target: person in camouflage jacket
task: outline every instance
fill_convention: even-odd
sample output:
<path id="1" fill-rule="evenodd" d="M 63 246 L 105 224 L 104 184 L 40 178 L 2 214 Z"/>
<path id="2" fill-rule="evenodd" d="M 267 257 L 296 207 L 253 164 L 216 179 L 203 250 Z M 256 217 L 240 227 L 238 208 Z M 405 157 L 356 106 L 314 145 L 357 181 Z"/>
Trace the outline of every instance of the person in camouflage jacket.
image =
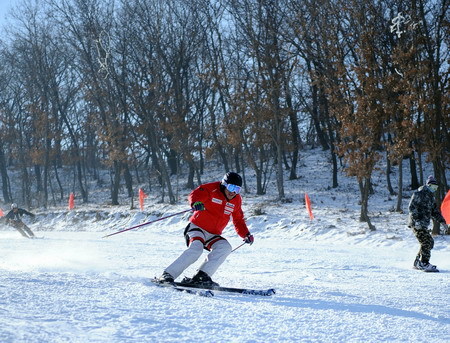
<path id="1" fill-rule="evenodd" d="M 437 271 L 436 266 L 431 265 L 429 262 L 431 255 L 431 251 L 434 246 L 434 240 L 428 229 L 432 217 L 437 222 L 445 224 L 445 220 L 444 218 L 438 209 L 435 201 L 434 194 L 438 187 L 438 184 L 433 176 L 429 176 L 425 185 L 420 187 L 412 196 L 409 205 L 409 220 L 408 225 L 413 231 L 420 245 L 420 249 L 414 263 L 414 267 L 421 270 L 430 271 Z"/>

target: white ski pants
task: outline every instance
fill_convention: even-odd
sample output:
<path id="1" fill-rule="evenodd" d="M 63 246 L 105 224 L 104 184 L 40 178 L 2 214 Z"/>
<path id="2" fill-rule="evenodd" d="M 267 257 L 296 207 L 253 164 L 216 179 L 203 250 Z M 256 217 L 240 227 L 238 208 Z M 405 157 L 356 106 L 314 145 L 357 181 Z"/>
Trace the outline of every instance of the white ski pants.
<path id="1" fill-rule="evenodd" d="M 189 240 L 188 247 L 172 264 L 165 269 L 175 280 L 188 267 L 199 259 L 204 249 L 211 250 L 203 262 L 198 269 L 206 273 L 211 277 L 217 270 L 231 252 L 232 248 L 228 241 L 221 236 L 212 234 L 196 226 L 191 223 L 186 234 Z"/>

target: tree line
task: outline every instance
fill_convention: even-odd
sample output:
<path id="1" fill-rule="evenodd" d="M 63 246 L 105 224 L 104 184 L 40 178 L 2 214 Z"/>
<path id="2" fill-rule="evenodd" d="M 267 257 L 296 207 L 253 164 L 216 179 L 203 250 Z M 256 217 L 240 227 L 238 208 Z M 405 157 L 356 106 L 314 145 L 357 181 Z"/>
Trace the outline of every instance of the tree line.
<path id="1" fill-rule="evenodd" d="M 76 189 L 85 203 L 89 201 L 88 180 L 99 178 L 99 170 L 109 169 L 111 204 L 119 204 L 120 186 L 124 184 L 129 197 L 133 198 L 133 185 L 144 182 L 161 188 L 162 201 L 177 202 L 173 176 L 183 173 L 188 189 L 200 183 L 205 166 L 210 160 L 221 165 L 224 171 L 233 170 L 244 173 L 248 166 L 256 176 L 256 194 L 264 194 L 270 178 L 275 176 L 279 200 L 286 201 L 283 176 L 287 170 L 290 180 L 298 177 L 301 150 L 315 145 L 330 152 L 330 187 L 339 187 L 338 170 L 341 166 L 360 186 L 361 219 L 373 228 L 368 213 L 372 174 L 382 156 L 387 160 L 386 183 L 390 193 L 397 196 L 397 211 L 401 210 L 402 189 L 406 185 L 414 189 L 424 182 L 423 165 L 432 162 L 434 174 L 441 185 L 440 200 L 449 187 L 445 172 L 448 168 L 450 146 L 449 127 L 450 13 L 448 0 L 90 0 L 23 0 L 11 12 L 0 41 L 0 181 L 4 202 L 21 201 L 28 206 L 37 205 L 45 207 L 66 197 L 68 192 Z M 61 168 L 71 169 L 74 181 L 70 188 L 60 180 Z M 390 176 L 392 166 L 398 166 L 398 190 L 392 188 Z M 403 180 L 402 163 L 409 164 L 411 180 Z M 21 195 L 11 193 L 12 182 L 20 183 Z M 12 169 L 21 177 L 11 180 L 9 176 Z"/>

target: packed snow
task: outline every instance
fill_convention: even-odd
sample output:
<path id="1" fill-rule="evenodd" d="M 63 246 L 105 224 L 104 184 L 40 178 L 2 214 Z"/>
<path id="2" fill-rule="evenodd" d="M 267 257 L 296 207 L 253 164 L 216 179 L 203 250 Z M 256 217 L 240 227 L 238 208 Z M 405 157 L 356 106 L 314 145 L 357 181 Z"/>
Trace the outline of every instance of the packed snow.
<path id="1" fill-rule="evenodd" d="M 246 171 L 249 192 L 243 194 L 243 207 L 250 230 L 255 235 L 255 243 L 237 248 L 212 278 L 223 286 L 262 289 L 276 288 L 276 294 L 268 297 L 215 292 L 215 297 L 207 298 L 156 286 L 148 280 L 158 275 L 186 248 L 182 233 L 189 217 L 187 213 L 106 238 L 111 233 L 188 209 L 186 199 L 189 189 L 180 189 L 180 201 L 175 205 L 159 203 L 159 194 L 151 194 L 146 200 L 144 211 L 134 209 L 124 200 L 121 206 L 108 206 L 106 196 L 87 204 L 78 204 L 71 212 L 64 207 L 32 210 L 37 214 L 35 219 L 23 218 L 41 239 L 24 239 L 13 229 L 0 225 L 0 342 L 326 342 L 448 342 L 450 338 L 450 259 L 449 236 L 436 236 L 431 262 L 439 267 L 441 273 L 424 273 L 411 268 L 419 246 L 412 232 L 406 227 L 408 196 L 403 199 L 404 213 L 393 212 L 397 198 L 388 195 L 383 173 L 377 172 L 373 179 L 376 193 L 370 198 L 370 216 L 377 230 L 369 231 L 366 223 L 359 222 L 359 193 L 355 180 L 340 173 L 338 189 L 330 189 L 331 173 L 326 153 L 315 150 L 303 155 L 298 180 L 285 180 L 285 189 L 290 202 L 279 203 L 274 179 L 265 196 L 255 196 L 250 170 Z M 235 248 L 242 243 L 230 224 L 223 234 Z M 217 169 L 203 175 L 203 182 L 218 181 L 223 173 Z M 310 220 L 304 202 L 305 192 L 310 196 L 314 218 Z M 183 274 L 192 277 L 200 260 Z M 5 213 L 8 205 L 1 204 Z M 396 169 L 391 179 L 396 179 Z"/>

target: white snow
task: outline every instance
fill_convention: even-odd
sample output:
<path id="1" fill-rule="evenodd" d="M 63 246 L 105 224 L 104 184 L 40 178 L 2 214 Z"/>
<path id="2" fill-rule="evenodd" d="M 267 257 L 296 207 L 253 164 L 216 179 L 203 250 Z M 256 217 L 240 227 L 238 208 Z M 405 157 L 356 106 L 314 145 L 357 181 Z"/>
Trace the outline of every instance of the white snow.
<path id="1" fill-rule="evenodd" d="M 245 245 L 233 252 L 214 276 L 214 280 L 225 286 L 261 289 L 276 288 L 277 294 L 271 297 L 233 295 L 216 292 L 212 299 L 157 287 L 149 282 L 150 277 L 158 276 L 185 248 L 182 232 L 187 223 L 188 213 L 103 239 L 106 234 L 187 209 L 185 198 L 190 190 L 184 190 L 178 205 L 159 204 L 155 195 L 147 198 L 145 211 L 131 210 L 127 204 L 115 207 L 101 205 L 100 201 L 86 205 L 76 204 L 76 209 L 70 212 L 63 208 L 36 211 L 36 221 L 25 219 L 36 234 L 44 239 L 24 240 L 17 231 L 0 226 L 0 342 L 372 342 L 448 342 L 450 338 L 450 252 L 448 236 L 436 236 L 431 261 L 440 268 L 441 273 L 425 273 L 414 270 L 412 266 L 419 245 L 406 224 L 408 198 L 403 199 L 404 214 L 392 212 L 397 199 L 388 196 L 383 173 L 374 176 L 376 194 L 370 198 L 370 215 L 378 231 L 369 232 L 365 223 L 359 222 L 358 190 L 355 181 L 340 174 L 338 190 L 329 189 L 331 174 L 324 152 L 314 151 L 302 156 L 304 165 L 299 168 L 300 179 L 285 184 L 290 203 L 277 203 L 275 183 L 270 186 L 267 196 L 258 197 L 253 193 L 243 194 L 245 215 L 256 242 L 251 246 Z M 235 248 L 242 242 L 230 225 L 223 233 Z M 311 222 L 303 204 L 305 191 L 311 199 L 315 219 Z M 214 171 L 204 182 L 220 179 L 222 173 Z M 184 272 L 188 277 L 194 273 L 200 261 Z M 249 177 L 249 187 L 251 191 L 253 180 Z"/>

